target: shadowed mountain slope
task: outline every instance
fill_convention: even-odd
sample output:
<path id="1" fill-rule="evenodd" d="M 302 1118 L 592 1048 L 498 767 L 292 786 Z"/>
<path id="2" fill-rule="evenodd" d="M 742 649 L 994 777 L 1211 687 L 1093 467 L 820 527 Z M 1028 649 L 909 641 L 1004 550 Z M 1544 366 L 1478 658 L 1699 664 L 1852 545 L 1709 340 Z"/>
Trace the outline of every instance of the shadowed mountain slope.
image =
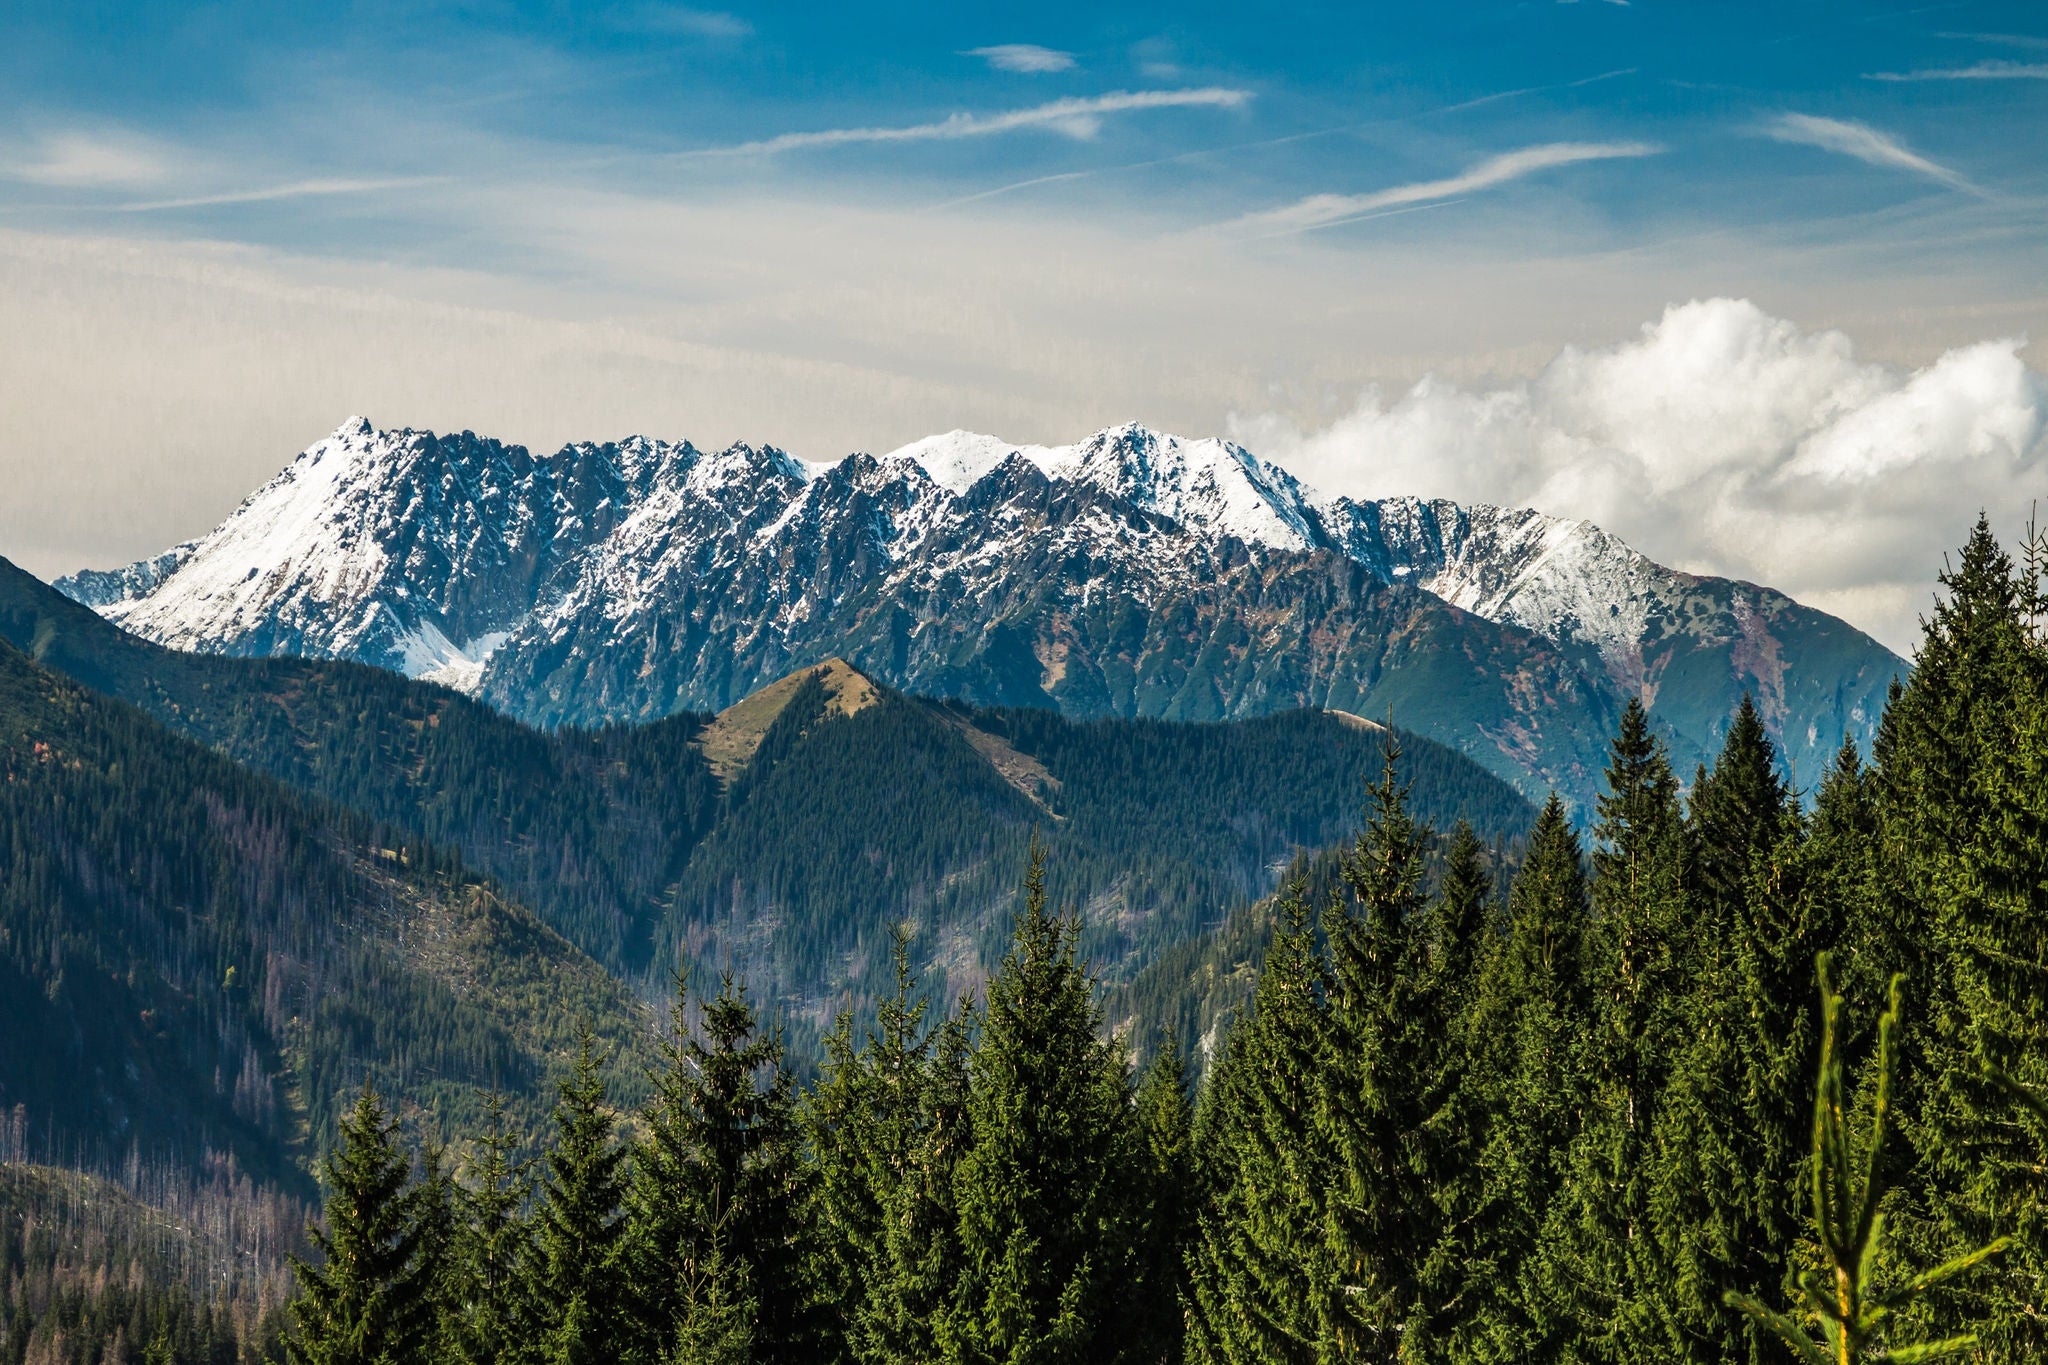
<path id="1" fill-rule="evenodd" d="M 578 1018 L 589 1018 L 617 1050 L 621 1084 L 634 1089 L 648 1021 L 644 1010 L 586 957 L 486 884 L 385 826 L 313 802 L 40 665 L 0 640 L 0 1037 L 0 1108 L 24 1105 L 38 1149 L 94 1163 L 138 1157 L 199 1168 L 218 1158 L 265 1181 L 301 1188 L 311 1145 L 365 1080 L 448 1126 L 473 1122 L 488 1091 L 503 1088 L 517 1123 L 537 1128 Z"/>

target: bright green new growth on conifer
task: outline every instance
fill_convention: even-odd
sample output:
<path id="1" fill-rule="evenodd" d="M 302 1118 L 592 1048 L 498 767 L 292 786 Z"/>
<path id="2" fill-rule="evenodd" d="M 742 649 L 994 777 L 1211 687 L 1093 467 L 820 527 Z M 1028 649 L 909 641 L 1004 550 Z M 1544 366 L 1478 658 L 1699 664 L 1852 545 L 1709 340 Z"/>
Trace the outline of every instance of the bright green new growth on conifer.
<path id="1" fill-rule="evenodd" d="M 1799 1275 L 1798 1319 L 1769 1309 L 1750 1296 L 1729 1292 L 1727 1302 L 1758 1320 L 1787 1344 L 1805 1365 L 1857 1365 L 1861 1362 L 1924 1362 L 1961 1354 L 1977 1347 L 1977 1334 L 1971 1332 L 1928 1344 L 1884 1346 L 1886 1323 L 1930 1288 L 1973 1268 L 2005 1248 L 2006 1238 L 1981 1247 L 1887 1290 L 1878 1290 L 1876 1269 L 1883 1239 L 1884 1216 L 1880 1207 L 1886 1191 L 1885 1147 L 1893 1124 L 1892 1105 L 1902 1013 L 1903 977 L 1892 977 L 1888 1011 L 1879 1019 L 1875 1090 L 1868 1137 L 1860 1145 L 1850 1136 L 1839 1032 L 1840 996 L 1832 987 L 1828 954 L 1819 957 L 1823 1031 L 1815 1100 L 1811 1178 L 1813 1228 L 1826 1264 Z"/>

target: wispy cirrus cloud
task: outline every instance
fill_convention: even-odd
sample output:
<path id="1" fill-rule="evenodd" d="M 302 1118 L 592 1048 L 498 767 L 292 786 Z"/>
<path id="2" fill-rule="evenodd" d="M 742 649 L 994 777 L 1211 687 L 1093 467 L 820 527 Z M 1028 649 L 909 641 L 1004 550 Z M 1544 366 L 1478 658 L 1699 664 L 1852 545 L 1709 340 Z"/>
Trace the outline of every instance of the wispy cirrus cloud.
<path id="1" fill-rule="evenodd" d="M 1904 72 L 1881 72 L 1865 73 L 1864 79 L 1888 82 L 1914 82 L 1964 80 L 2048 79 L 2048 63 L 2023 63 L 2006 60 L 1985 60 L 1966 67 L 1922 69 Z"/>
<path id="2" fill-rule="evenodd" d="M 24 157 L 0 161 L 0 177 L 46 186 L 69 188 L 108 188 L 133 187 L 159 183 L 173 175 L 173 157 L 163 148 L 132 137 L 72 131 L 45 137 L 33 152 Z"/>
<path id="3" fill-rule="evenodd" d="M 27 155 L 0 156 L 0 178 L 53 188 L 97 192 L 93 201 L 74 207 L 120 213 L 142 213 L 394 190 L 447 181 L 447 176 L 364 177 L 310 176 L 235 187 L 226 156 L 115 130 L 69 130 L 46 135 Z M 111 197 L 126 191 L 126 200 Z"/>
<path id="4" fill-rule="evenodd" d="M 120 204 L 113 207 L 122 212 L 148 212 L 277 201 L 297 198 L 362 193 L 416 187 L 446 181 L 446 176 L 372 179 L 329 178 L 305 180 L 270 186 Z"/>
<path id="5" fill-rule="evenodd" d="M 2036 49 L 2048 49 L 2048 37 L 2000 33 L 1962 32 L 1939 32 L 1936 37 L 1953 40 L 1970 41 L 1996 45 Z"/>
<path id="6" fill-rule="evenodd" d="M 1129 112 L 1171 108 L 1239 108 L 1253 99 L 1251 91 L 1218 87 L 1195 89 L 1117 92 L 1095 97 L 1065 99 L 1027 108 L 986 115 L 956 114 L 942 121 L 897 127 L 861 127 L 797 132 L 731 146 L 680 153 L 683 157 L 769 155 L 789 151 L 849 145 L 963 139 L 1040 128 L 1084 140 L 1097 135 L 1106 117 Z"/>
<path id="7" fill-rule="evenodd" d="M 1810 146 L 1850 157 L 1870 165 L 1909 172 L 1963 192 L 1981 196 L 1983 192 L 1960 173 L 1914 152 L 1895 138 L 1861 122 L 1787 112 L 1766 124 L 1759 131 L 1777 141 Z"/>
<path id="8" fill-rule="evenodd" d="M 751 36 L 754 30 L 750 22 L 732 13 L 664 3 L 648 3 L 616 14 L 612 21 L 614 27 L 626 32 L 712 39 L 734 40 Z"/>
<path id="9" fill-rule="evenodd" d="M 1329 227 L 1372 216 L 1391 209 L 1451 199 L 1504 184 L 1549 169 L 1590 161 L 1638 158 L 1657 154 L 1664 149 L 1657 144 L 1638 141 L 1614 142 L 1560 142 L 1535 145 L 1487 158 L 1454 176 L 1402 185 L 1362 194 L 1317 194 L 1282 207 L 1248 214 L 1227 225 L 1232 228 L 1278 235 Z"/>
<path id="10" fill-rule="evenodd" d="M 1077 64 L 1073 53 L 1031 44 L 999 44 L 969 50 L 961 55 L 982 58 L 992 69 L 1016 73 L 1035 74 L 1054 73 L 1073 69 Z"/>

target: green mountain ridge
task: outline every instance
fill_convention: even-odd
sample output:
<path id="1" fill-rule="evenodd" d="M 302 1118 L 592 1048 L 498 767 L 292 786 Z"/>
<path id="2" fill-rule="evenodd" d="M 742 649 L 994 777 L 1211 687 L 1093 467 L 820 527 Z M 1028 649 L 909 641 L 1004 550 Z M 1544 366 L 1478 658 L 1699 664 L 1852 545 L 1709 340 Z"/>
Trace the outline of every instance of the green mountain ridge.
<path id="1" fill-rule="evenodd" d="M 796 1044 L 880 979 L 890 926 L 906 920 L 951 993 L 973 989 L 1004 939 L 1018 871 L 1034 831 L 1050 846 L 1051 893 L 1086 912 L 1086 951 L 1106 976 L 1125 978 L 1158 951 L 1217 924 L 1235 907 L 1269 892 L 1295 853 L 1347 838 L 1382 744 L 1376 729 L 1349 715 L 1298 711 L 1227 723 L 1067 719 L 1045 710 L 980 708 L 907 697 L 838 662 L 803 671 L 714 717 L 682 715 L 644 725 L 538 732 L 449 690 L 350 662 L 182 655 L 132 637 L 11 566 L 0 564 L 0 635 L 84 682 L 140 706 L 161 722 L 297 789 L 459 857 L 648 999 L 663 995 L 674 969 L 739 968 L 797 1028 Z M 1519 834 L 1530 808 L 1508 785 L 1447 748 L 1407 736 L 1404 759 L 1419 808 L 1446 824 L 1463 815 L 1495 843 Z"/>

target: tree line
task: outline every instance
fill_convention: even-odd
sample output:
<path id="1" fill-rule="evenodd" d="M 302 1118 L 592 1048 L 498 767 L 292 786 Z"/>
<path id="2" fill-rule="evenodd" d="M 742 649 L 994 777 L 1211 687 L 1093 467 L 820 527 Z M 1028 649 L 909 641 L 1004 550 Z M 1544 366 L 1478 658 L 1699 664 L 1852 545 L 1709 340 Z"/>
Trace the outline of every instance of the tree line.
<path id="1" fill-rule="evenodd" d="M 1332 896 L 1284 895 L 1250 1008 L 1218 1040 L 1195 1092 L 1170 1044 L 1139 1074 L 1076 954 L 1077 921 L 1048 909 L 1042 859 L 1034 859 L 1010 949 L 979 1000 L 934 1017 L 899 947 L 896 986 L 864 1028 L 842 1018 L 816 1085 L 801 1095 L 736 981 L 690 1017 L 680 1004 L 650 1104 L 631 1117 L 609 1107 L 592 1045 L 561 1088 L 551 1143 L 530 1166 L 494 1128 L 458 1176 L 437 1150 L 415 1163 L 373 1094 L 360 1098 L 328 1163 L 320 1256 L 303 1266 L 290 1349 L 296 1361 L 998 1362 L 1737 1361 L 1976 1358 L 2011 1363 L 2048 1356 L 2048 1123 L 2048 654 L 2037 565 L 2014 566 L 1981 522 L 1945 583 L 1910 681 L 1895 688 L 1870 756 L 1847 747 L 1808 805 L 1785 783 L 1759 708 L 1745 701 L 1715 762 L 1682 786 L 1639 703 L 1622 716 L 1594 817 L 1582 835 L 1555 798 L 1539 814 L 1503 904 L 1485 846 L 1464 827 L 1439 838 L 1411 813 L 1391 752 Z"/>

